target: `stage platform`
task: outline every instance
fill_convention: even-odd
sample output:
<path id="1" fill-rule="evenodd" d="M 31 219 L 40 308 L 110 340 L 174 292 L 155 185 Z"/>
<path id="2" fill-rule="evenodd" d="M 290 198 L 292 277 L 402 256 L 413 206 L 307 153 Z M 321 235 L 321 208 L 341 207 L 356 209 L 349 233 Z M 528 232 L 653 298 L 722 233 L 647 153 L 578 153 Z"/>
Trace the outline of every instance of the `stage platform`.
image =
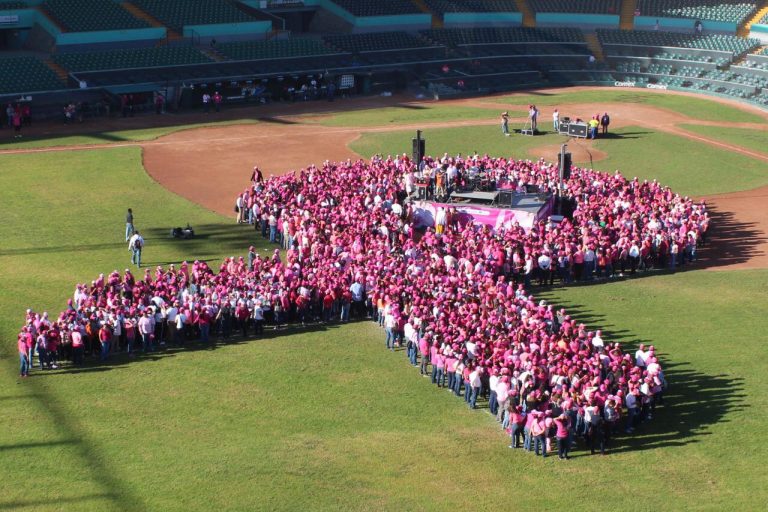
<path id="1" fill-rule="evenodd" d="M 500 190 L 491 192 L 477 191 L 452 193 L 448 203 L 442 203 L 430 201 L 415 201 L 415 209 L 416 227 L 425 227 L 434 226 L 438 209 L 454 209 L 460 223 L 471 222 L 488 225 L 495 229 L 507 228 L 517 224 L 521 226 L 527 231 L 531 229 L 534 224 L 552 214 L 554 205 L 554 197 L 550 194 L 515 193 L 511 191 Z"/>

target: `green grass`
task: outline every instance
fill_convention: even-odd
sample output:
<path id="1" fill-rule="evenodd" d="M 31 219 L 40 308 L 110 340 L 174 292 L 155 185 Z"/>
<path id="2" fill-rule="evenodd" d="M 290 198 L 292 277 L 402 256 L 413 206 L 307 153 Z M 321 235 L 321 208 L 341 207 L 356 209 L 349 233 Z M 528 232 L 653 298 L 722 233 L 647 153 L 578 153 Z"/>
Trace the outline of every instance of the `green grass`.
<path id="1" fill-rule="evenodd" d="M 742 128 L 730 128 L 707 126 L 688 124 L 684 124 L 679 126 L 688 131 L 698 134 L 723 142 L 746 148 L 761 153 L 768 154 L 768 127 L 761 130 Z"/>
<path id="2" fill-rule="evenodd" d="M 197 123 L 162 126 L 124 130 L 87 132 L 73 135 L 63 134 L 36 134 L 28 135 L 20 141 L 9 139 L 5 141 L 0 141 L 0 150 L 45 148 L 65 146 L 115 144 L 146 141 L 155 139 L 168 134 L 188 129 L 215 126 L 223 126 L 241 124 L 250 124 L 258 121 L 250 119 L 238 119 L 218 122 Z"/>
<path id="3" fill-rule="evenodd" d="M 519 509 L 558 509 L 609 497 L 613 508 L 631 510 L 761 510 L 768 499 L 762 468 L 768 452 L 760 440 L 768 414 L 764 337 L 768 270 L 683 272 L 595 286 L 558 289 L 542 294 L 593 327 L 603 327 L 611 341 L 654 343 L 662 355 L 670 384 L 666 404 L 632 441 L 621 440 L 608 457 L 589 457 L 580 448 L 571 462 L 538 459 L 506 448 L 506 439 L 485 411 L 468 411 L 463 402 L 428 384 L 406 361 L 404 354 L 384 351 L 382 333 L 369 322 L 294 333 L 268 331 L 266 338 L 205 350 L 169 351 L 128 362 L 118 357 L 108 366 L 88 366 L 78 373 L 55 372 L 21 381 L 16 378 L 15 338 L 26 307 L 58 313 L 76 284 L 128 265 L 129 256 L 123 241 L 125 207 L 135 209 L 137 227 L 148 236 L 144 259 L 152 264 L 193 258 L 214 259 L 244 253 L 253 232 L 164 190 L 143 172 L 138 147 L 0 156 L 0 366 L 0 510 L 154 511 L 265 510 L 493 510 L 501 503 L 514 503 Z M 611 167 L 641 166 L 619 159 L 678 151 L 696 157 L 681 160 L 678 181 L 681 191 L 695 190 L 705 171 L 700 164 L 714 157 L 698 144 L 681 147 L 678 138 L 658 137 L 656 149 L 646 144 L 654 134 L 642 134 L 639 139 L 610 140 Z M 496 127 L 426 132 L 429 152 L 486 150 L 504 154 L 562 140 L 555 136 L 501 138 Z M 409 141 L 404 135 L 384 133 L 357 143 L 402 151 Z M 202 236 L 187 242 L 167 238 L 169 227 L 190 222 Z M 636 153 L 620 148 L 640 145 Z"/>
<path id="4" fill-rule="evenodd" d="M 618 169 L 629 178 L 636 176 L 646 179 L 657 179 L 680 193 L 697 196 L 729 191 L 748 190 L 768 183 L 768 170 L 763 162 L 749 157 L 728 153 L 704 144 L 681 137 L 636 127 L 627 127 L 613 131 L 611 139 L 598 139 L 594 146 L 609 155 L 606 159 L 594 161 L 593 168 L 610 173 Z M 515 135 L 503 138 L 497 125 L 468 127 L 428 129 L 423 131 L 428 154 L 436 155 L 461 153 L 465 155 L 474 153 L 511 156 L 515 158 L 536 159 L 527 152 L 532 148 L 561 144 L 569 140 L 553 133 L 534 137 Z M 367 132 L 349 146 L 360 155 L 380 153 L 384 155 L 407 152 L 412 135 L 409 130 L 381 133 Z M 588 167 L 590 162 L 577 162 Z M 582 141 L 569 144 L 586 144 Z M 728 173 L 724 182 L 724 172 Z"/>
<path id="5" fill-rule="evenodd" d="M 323 126 L 363 127 L 391 125 L 422 122 L 449 122 L 453 120 L 493 120 L 498 118 L 501 112 L 497 109 L 479 108 L 453 105 L 436 102 L 432 104 L 423 104 L 416 106 L 408 106 L 367 109 L 336 113 L 320 121 Z"/>
<path id="6" fill-rule="evenodd" d="M 538 106 L 553 106 L 582 103 L 608 104 L 613 103 L 633 103 L 664 108 L 697 119 L 710 121 L 768 123 L 767 118 L 736 107 L 722 104 L 708 99 L 669 94 L 645 92 L 633 90 L 617 90 L 606 88 L 607 89 L 562 93 L 552 93 L 545 90 L 535 94 L 528 94 L 505 96 L 498 98 L 494 98 L 494 102 L 513 105 L 523 105 L 534 104 Z"/>

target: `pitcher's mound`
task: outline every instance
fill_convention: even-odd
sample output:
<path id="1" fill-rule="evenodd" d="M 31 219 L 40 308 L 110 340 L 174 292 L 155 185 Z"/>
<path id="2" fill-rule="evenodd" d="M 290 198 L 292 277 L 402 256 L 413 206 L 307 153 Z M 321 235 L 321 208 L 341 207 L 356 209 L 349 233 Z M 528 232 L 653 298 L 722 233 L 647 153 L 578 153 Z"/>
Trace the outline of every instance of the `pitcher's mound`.
<path id="1" fill-rule="evenodd" d="M 593 147 L 591 142 L 583 141 L 572 141 L 568 143 L 567 151 L 571 153 L 573 162 L 589 166 L 589 164 L 607 158 L 608 155 L 604 152 Z M 528 150 L 529 156 L 537 160 L 543 158 L 549 162 L 557 162 L 559 154 L 561 150 L 561 146 L 557 144 L 535 147 Z"/>

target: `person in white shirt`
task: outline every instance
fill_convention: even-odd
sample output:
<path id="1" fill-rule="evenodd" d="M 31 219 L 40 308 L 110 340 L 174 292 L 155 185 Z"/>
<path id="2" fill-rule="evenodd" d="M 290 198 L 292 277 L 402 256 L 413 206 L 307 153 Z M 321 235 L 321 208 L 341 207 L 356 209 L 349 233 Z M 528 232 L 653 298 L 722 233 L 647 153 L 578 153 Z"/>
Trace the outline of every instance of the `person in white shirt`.
<path id="1" fill-rule="evenodd" d="M 471 389 L 471 396 L 469 406 L 472 409 L 476 409 L 476 403 L 477 399 L 480 389 L 481 385 L 482 367 L 477 366 L 471 373 L 469 377 L 470 381 Z"/>
<path id="2" fill-rule="evenodd" d="M 559 132 L 559 113 L 558 109 L 555 109 L 552 116 L 553 118 L 553 127 L 555 132 Z"/>

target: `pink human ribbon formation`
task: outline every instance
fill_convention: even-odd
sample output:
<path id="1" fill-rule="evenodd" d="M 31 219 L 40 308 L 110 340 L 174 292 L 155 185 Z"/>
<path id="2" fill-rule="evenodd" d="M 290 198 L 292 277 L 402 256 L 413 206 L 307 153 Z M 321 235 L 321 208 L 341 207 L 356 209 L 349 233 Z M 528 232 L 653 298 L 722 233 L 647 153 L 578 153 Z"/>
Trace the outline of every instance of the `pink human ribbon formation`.
<path id="1" fill-rule="evenodd" d="M 251 266 L 242 257 L 226 259 L 215 274 L 204 261 L 146 271 L 142 280 L 117 272 L 80 286 L 56 321 L 30 311 L 19 341 L 33 344 L 42 336 L 47 344 L 65 344 L 75 329 L 85 335 L 101 325 L 119 321 L 133 329 L 140 314 L 152 306 L 159 318 L 172 306 L 193 324 L 213 322 L 223 304 L 229 302 L 237 318 L 251 318 L 256 307 L 282 311 L 282 319 L 297 321 L 358 306 L 377 316 L 386 315 L 387 329 L 406 334 L 408 342 L 426 359 L 462 380 L 486 373 L 499 404 L 502 397 L 525 397 L 524 408 L 546 411 L 554 406 L 585 407 L 615 404 L 619 414 L 629 393 L 650 401 L 661 391 L 665 378 L 654 349 L 641 347 L 635 357 L 623 351 L 619 342 L 610 342 L 544 301 L 536 302 L 521 282 L 527 265 L 534 264 L 542 254 L 550 257 L 554 266 L 565 260 L 569 273 L 588 250 L 615 264 L 635 249 L 643 256 L 672 250 L 704 235 L 709 221 L 705 204 L 679 195 L 657 183 L 577 168 L 562 185 L 562 194 L 576 201 L 573 217 L 557 223 L 542 219 L 527 230 L 517 225 L 494 229 L 488 226 L 460 222 L 447 211 L 444 227 L 414 230 L 414 202 L 403 200 L 417 168 L 406 156 L 311 165 L 299 172 L 253 182 L 239 197 L 242 210 L 258 224 L 262 217 L 279 233 L 286 251 L 283 258 L 277 249 L 269 257 L 253 256 Z M 427 159 L 427 164 L 482 168 L 514 189 L 532 185 L 552 191 L 558 187 L 558 170 L 552 163 L 475 156 L 468 158 Z M 359 303 L 363 293 L 368 306 Z"/>

